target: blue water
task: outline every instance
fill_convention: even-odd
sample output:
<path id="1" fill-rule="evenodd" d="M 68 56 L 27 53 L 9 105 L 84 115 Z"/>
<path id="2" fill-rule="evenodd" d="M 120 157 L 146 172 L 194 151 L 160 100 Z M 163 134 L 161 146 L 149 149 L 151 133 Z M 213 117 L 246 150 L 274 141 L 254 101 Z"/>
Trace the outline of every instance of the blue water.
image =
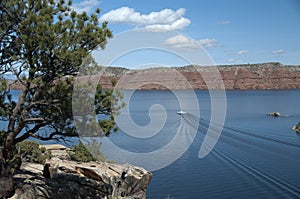
<path id="1" fill-rule="evenodd" d="M 300 198 L 300 136 L 290 129 L 300 121 L 300 111 L 299 106 L 300 90 L 269 90 L 265 91 L 226 91 L 227 108 L 225 124 L 221 136 L 213 150 L 203 160 L 197 157 L 211 117 L 211 104 L 209 91 L 196 91 L 200 110 L 200 121 L 197 135 L 190 147 L 181 157 L 166 167 L 152 172 L 153 178 L 147 190 L 147 198 L 153 199 L 168 198 L 180 198 L 184 199 L 199 198 Z M 123 149 L 138 153 L 147 153 L 163 147 L 172 141 L 180 124 L 186 122 L 191 125 L 198 119 L 192 115 L 179 116 L 175 113 L 180 110 L 180 103 L 174 94 L 169 91 L 136 91 L 133 95 L 128 104 L 130 116 L 138 126 L 145 126 L 152 121 L 148 111 L 152 105 L 159 104 L 165 109 L 167 118 L 166 122 L 160 132 L 149 138 L 143 139 L 128 135 L 121 130 L 117 133 L 111 135 L 110 140 Z M 276 118 L 267 116 L 266 113 L 278 111 L 287 117 L 280 117 Z M 188 101 L 190 96 L 186 94 L 184 99 Z M 158 155 L 156 161 L 165 158 Z M 183 137 L 189 135 L 182 132 Z M 153 115 L 158 118 L 161 114 Z"/>
<path id="2" fill-rule="evenodd" d="M 211 112 L 211 103 L 208 91 L 197 91 L 201 118 L 205 118 L 200 123 L 199 131 L 191 146 L 181 157 L 167 167 L 153 172 L 153 178 L 147 190 L 147 198 L 153 199 L 162 198 L 252 198 L 300 198 L 300 136 L 290 129 L 300 121 L 299 99 L 300 95 L 300 90 L 272 90 L 268 91 L 226 91 L 227 104 L 226 121 L 221 137 L 212 152 L 202 160 L 197 157 L 206 131 L 205 127 L 209 123 Z M 130 115 L 137 125 L 146 125 L 150 122 L 149 109 L 153 104 L 161 104 L 167 112 L 167 121 L 160 133 L 152 137 L 143 140 L 132 137 L 120 132 L 111 136 L 111 140 L 120 147 L 130 151 L 142 153 L 152 151 L 162 147 L 170 142 L 174 136 L 178 125 L 183 120 L 176 113 L 180 107 L 176 97 L 172 92 L 164 91 L 136 91 L 129 102 Z M 277 111 L 286 116 L 276 118 L 267 116 L 266 113 Z M 193 116 L 185 116 L 191 121 Z M 164 158 L 158 156 L 157 159 Z"/>

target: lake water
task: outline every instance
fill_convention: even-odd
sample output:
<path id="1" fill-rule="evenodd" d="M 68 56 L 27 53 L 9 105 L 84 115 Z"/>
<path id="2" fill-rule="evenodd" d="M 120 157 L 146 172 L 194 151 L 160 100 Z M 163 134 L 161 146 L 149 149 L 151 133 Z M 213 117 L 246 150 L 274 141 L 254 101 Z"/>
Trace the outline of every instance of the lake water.
<path id="1" fill-rule="evenodd" d="M 211 112 L 210 94 L 206 91 L 196 91 L 200 110 L 200 119 L 197 135 L 190 146 L 184 154 L 171 164 L 161 169 L 152 172 L 153 178 L 147 190 L 147 198 L 151 199 L 170 198 L 180 198 L 184 199 L 199 198 L 300 198 L 300 136 L 290 129 L 300 121 L 300 110 L 299 106 L 300 90 L 268 90 L 266 91 L 226 91 L 227 108 L 225 124 L 221 136 L 213 150 L 204 158 L 199 159 L 198 154 L 210 120 Z M 160 104 L 166 111 L 166 121 L 162 129 L 156 134 L 148 138 L 138 138 L 128 135 L 122 131 L 111 135 L 110 140 L 122 149 L 136 153 L 147 153 L 162 148 L 171 142 L 182 122 L 187 121 L 189 125 L 193 126 L 197 118 L 192 115 L 181 116 L 175 113 L 180 110 L 180 103 L 171 91 L 135 91 L 129 102 L 129 113 L 136 125 L 143 127 L 147 126 L 151 121 L 149 114 L 150 107 L 155 104 Z M 266 113 L 277 111 L 286 116 L 276 118 L 267 116 Z M 157 155 L 155 162 L 164 161 L 165 155 Z M 181 91 L 188 103 L 189 95 L 185 91 Z M 190 135 L 182 131 L 183 140 Z M 161 117 L 160 113 L 156 116 L 154 111 L 153 117 Z M 143 159 L 140 164 L 143 165 Z"/>
<path id="2" fill-rule="evenodd" d="M 213 150 L 209 155 L 202 159 L 197 158 L 205 133 L 205 127 L 209 121 L 211 109 L 210 97 L 208 91 L 196 91 L 203 125 L 200 121 L 199 131 L 192 144 L 182 156 L 167 167 L 153 172 L 153 178 L 147 191 L 147 198 L 153 199 L 162 198 L 239 198 L 300 198 L 300 136 L 290 129 L 300 121 L 300 113 L 299 104 L 300 90 L 272 90 L 268 91 L 226 91 L 227 108 L 225 125 L 221 136 Z M 134 138 L 122 132 L 112 135 L 111 139 L 119 146 L 127 150 L 141 153 L 157 150 L 170 142 L 176 133 L 176 129 L 181 121 L 181 116 L 176 114 L 179 109 L 179 103 L 172 92 L 164 91 L 136 91 L 130 100 L 129 107 L 131 117 L 139 126 L 145 126 L 150 122 L 149 109 L 153 104 L 161 104 L 167 111 L 167 120 L 161 132 L 152 137 L 143 140 Z M 288 117 L 273 118 L 265 114 L 273 111 L 277 111 Z M 158 155 L 157 159 L 164 158 Z"/>

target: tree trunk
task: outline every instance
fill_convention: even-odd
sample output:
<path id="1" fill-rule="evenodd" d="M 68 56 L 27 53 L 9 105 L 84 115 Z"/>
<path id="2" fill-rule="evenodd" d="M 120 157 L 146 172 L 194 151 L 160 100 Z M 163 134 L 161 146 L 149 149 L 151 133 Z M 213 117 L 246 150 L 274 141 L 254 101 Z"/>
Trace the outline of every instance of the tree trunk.
<path id="1" fill-rule="evenodd" d="M 3 147 L 0 146 L 0 198 L 6 198 L 10 197 L 14 194 L 14 190 L 13 177 L 9 166 L 6 162 L 4 157 L 3 156 Z"/>

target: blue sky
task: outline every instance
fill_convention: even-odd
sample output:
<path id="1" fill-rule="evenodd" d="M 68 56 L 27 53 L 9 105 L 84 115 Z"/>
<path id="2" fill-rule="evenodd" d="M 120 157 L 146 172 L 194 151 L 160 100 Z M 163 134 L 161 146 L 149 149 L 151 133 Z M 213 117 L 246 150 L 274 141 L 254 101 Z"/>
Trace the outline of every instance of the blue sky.
<path id="1" fill-rule="evenodd" d="M 99 1 L 93 0 L 77 1 L 72 2 L 75 9 L 79 12 L 83 10 L 90 12 L 97 7 L 101 8 L 100 20 L 106 20 L 110 22 L 108 26 L 116 37 L 122 32 L 139 28 L 145 28 L 150 30 L 148 31 L 158 32 L 178 31 L 180 33 L 171 40 L 173 47 L 180 47 L 174 43 L 179 42 L 181 50 L 183 45 L 191 49 L 195 48 L 195 44 L 203 47 L 215 64 L 230 64 L 272 62 L 279 62 L 289 65 L 300 65 L 300 0 L 190 0 L 186 1 L 180 0 L 106 0 Z M 115 64 L 130 67 L 130 55 L 126 58 Z M 152 57 L 159 56 L 155 52 Z M 178 61 L 178 66 L 182 63 Z M 149 56 L 149 50 L 146 54 Z M 162 64 L 168 64 L 167 61 Z M 141 56 L 142 53 L 136 55 Z"/>

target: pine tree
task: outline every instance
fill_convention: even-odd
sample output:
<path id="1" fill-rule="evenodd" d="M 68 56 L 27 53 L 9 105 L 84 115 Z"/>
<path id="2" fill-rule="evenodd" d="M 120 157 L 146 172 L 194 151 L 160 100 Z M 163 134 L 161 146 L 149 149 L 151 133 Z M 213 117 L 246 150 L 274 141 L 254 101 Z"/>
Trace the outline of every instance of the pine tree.
<path id="1" fill-rule="evenodd" d="M 2 0 L 0 4 L 0 105 L 0 119 L 7 121 L 7 128 L 0 133 L 0 178 L 10 176 L 8 161 L 10 151 L 12 151 L 17 143 L 31 137 L 41 140 L 63 139 L 67 136 L 78 136 L 75 126 L 72 111 L 72 94 L 74 78 L 82 64 L 83 60 L 96 48 L 104 48 L 108 38 L 112 37 L 112 33 L 107 27 L 107 22 L 100 24 L 98 20 L 99 8 L 93 14 L 77 13 L 72 9 L 72 1 L 66 2 L 62 0 Z M 107 135 L 116 130 L 114 119 L 114 109 L 122 95 L 116 95 L 111 91 L 103 91 L 99 85 L 95 99 L 96 113 L 108 116 L 99 122 L 103 131 L 94 133 L 102 136 Z M 13 100 L 5 78 L 5 74 L 14 75 L 18 83 L 22 85 L 22 90 L 17 101 Z M 12 189 L 0 183 L 0 198 L 9 196 Z"/>

